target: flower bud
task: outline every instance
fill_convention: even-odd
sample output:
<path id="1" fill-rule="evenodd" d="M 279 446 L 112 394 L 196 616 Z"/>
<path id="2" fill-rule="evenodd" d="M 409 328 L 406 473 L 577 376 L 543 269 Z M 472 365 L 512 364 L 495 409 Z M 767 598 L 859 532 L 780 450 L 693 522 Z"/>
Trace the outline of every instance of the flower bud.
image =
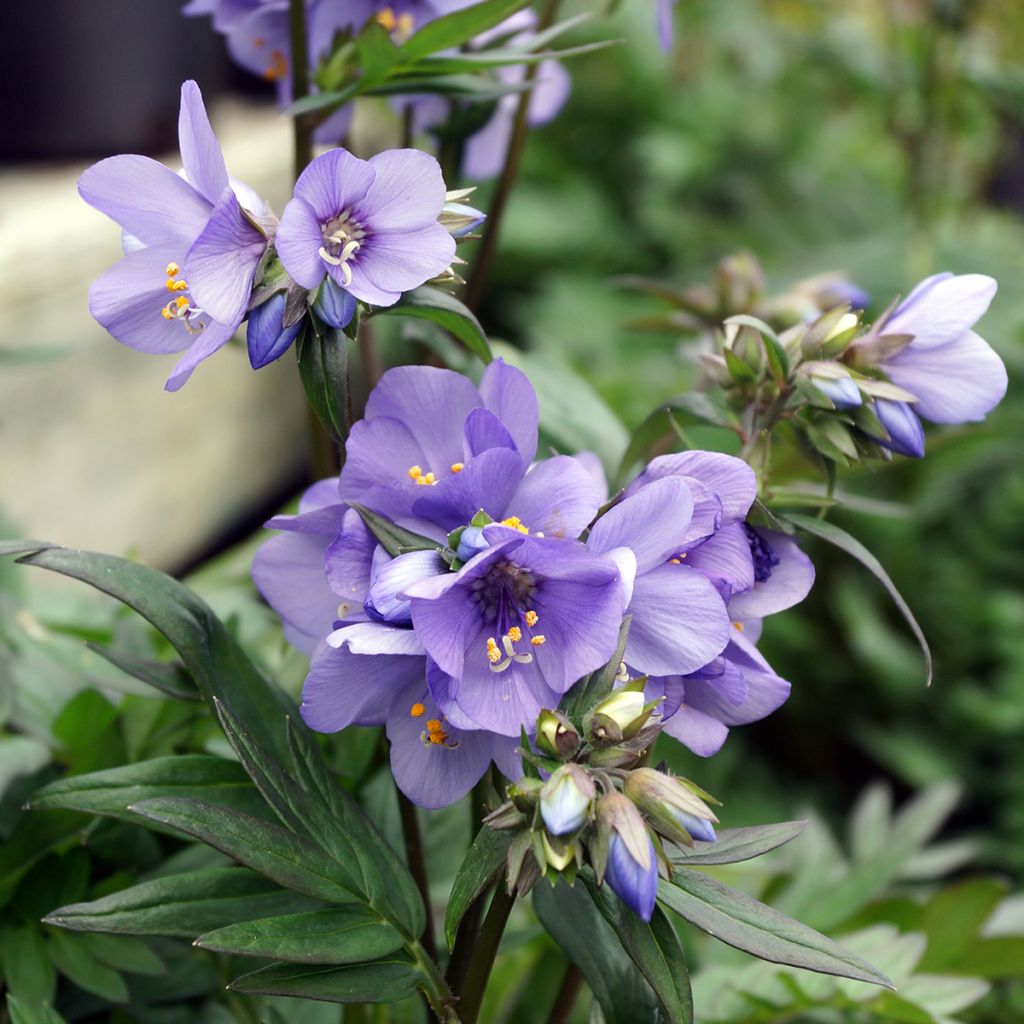
<path id="1" fill-rule="evenodd" d="M 410 586 L 424 579 L 448 572 L 447 567 L 435 550 L 423 550 L 402 554 L 386 562 L 374 571 L 364 606 L 371 619 L 396 625 L 411 625 L 411 604 L 405 593 Z"/>
<path id="2" fill-rule="evenodd" d="M 625 687 L 614 692 L 600 702 L 593 710 L 589 731 L 593 740 L 598 743 L 618 743 L 635 735 L 642 727 L 649 717 L 653 708 L 647 707 L 642 690 Z"/>
<path id="3" fill-rule="evenodd" d="M 599 884 L 606 880 L 615 893 L 644 920 L 651 920 L 657 895 L 658 875 L 657 860 L 652 840 L 636 807 L 623 794 L 611 793 L 598 800 L 597 811 L 599 839 L 591 848 L 591 858 Z"/>
<path id="4" fill-rule="evenodd" d="M 313 309 L 317 317 L 328 326 L 335 329 L 341 329 L 348 326 L 354 316 L 356 305 L 356 298 L 338 285 L 331 277 L 326 276 L 313 304 Z"/>
<path id="5" fill-rule="evenodd" d="M 277 292 L 266 301 L 251 311 L 248 318 L 247 337 L 247 345 L 251 366 L 255 369 L 262 368 L 282 356 L 291 345 L 300 331 L 304 316 L 287 328 L 283 324 L 287 301 L 285 292 Z"/>
<path id="6" fill-rule="evenodd" d="M 476 555 L 490 547 L 490 543 L 483 537 L 483 527 L 473 526 L 468 526 L 461 531 L 456 552 L 458 559 L 462 562 L 468 562 Z"/>
<path id="7" fill-rule="evenodd" d="M 650 768 L 638 768 L 628 774 L 624 787 L 624 793 L 643 813 L 657 831 L 675 842 L 690 846 L 694 838 L 713 843 L 716 839 L 712 823 L 718 819 L 702 798 L 683 780 Z"/>
<path id="8" fill-rule="evenodd" d="M 551 836 L 545 832 L 541 834 L 544 857 L 547 865 L 558 871 L 562 871 L 574 861 L 576 856 L 576 846 L 574 842 L 566 842 Z"/>
<path id="9" fill-rule="evenodd" d="M 921 421 L 908 403 L 882 399 L 875 399 L 875 413 L 887 433 L 887 438 L 874 438 L 881 444 L 898 454 L 919 458 L 925 454 L 925 438 Z"/>
<path id="10" fill-rule="evenodd" d="M 815 386 L 832 402 L 836 409 L 842 410 L 859 407 L 863 400 L 859 389 L 854 381 L 847 376 L 833 379 L 812 378 Z"/>
<path id="11" fill-rule="evenodd" d="M 564 764 L 553 773 L 540 792 L 540 809 L 542 818 L 549 833 L 554 836 L 562 836 L 575 832 L 585 824 L 591 804 L 596 794 L 593 782 L 585 770 L 578 765 Z"/>
<path id="12" fill-rule="evenodd" d="M 438 220 L 441 225 L 446 228 L 453 237 L 458 238 L 465 236 L 477 227 L 486 219 L 486 215 L 480 211 L 464 203 L 450 201 L 445 203 Z"/>
<path id="13" fill-rule="evenodd" d="M 567 760 L 573 757 L 580 747 L 581 739 L 578 732 L 562 712 L 544 709 L 538 718 L 535 746 L 544 753 L 562 760 Z"/>
<path id="14" fill-rule="evenodd" d="M 540 779 L 525 776 L 515 783 L 507 787 L 507 796 L 520 811 L 528 814 L 532 813 L 540 797 L 541 791 L 544 785 Z"/>

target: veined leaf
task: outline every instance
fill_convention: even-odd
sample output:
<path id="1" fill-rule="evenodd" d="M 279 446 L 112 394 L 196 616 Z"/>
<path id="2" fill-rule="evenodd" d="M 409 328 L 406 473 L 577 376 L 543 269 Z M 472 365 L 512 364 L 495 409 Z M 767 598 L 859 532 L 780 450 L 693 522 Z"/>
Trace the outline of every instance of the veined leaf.
<path id="1" fill-rule="evenodd" d="M 373 316 L 409 316 L 427 320 L 437 324 L 454 336 L 486 364 L 491 362 L 493 358 L 487 337 L 475 315 L 463 303 L 447 292 L 439 288 L 425 285 L 406 293 L 394 305 L 376 310 Z M 438 19 L 433 25 L 444 19 Z"/>
<path id="2" fill-rule="evenodd" d="M 744 893 L 726 886 L 699 872 L 677 867 L 672 882 L 659 882 L 659 900 L 684 918 L 727 944 L 768 961 L 872 983 L 891 988 L 891 982 L 873 967 L 831 939 L 761 903 Z"/>
<path id="3" fill-rule="evenodd" d="M 401 934 L 371 910 L 359 905 L 341 907 L 262 919 L 230 925 L 204 934 L 195 940 L 194 945 L 217 952 L 310 964 L 343 964 L 364 962 L 392 953 L 401 948 L 405 940 Z"/>
<path id="4" fill-rule="evenodd" d="M 308 322 L 300 332 L 295 346 L 299 372 L 308 401 L 329 436 L 339 445 L 343 445 L 348 435 L 352 419 L 350 388 L 350 349 L 352 342 L 342 330 L 328 329 L 321 335 Z"/>
<path id="5" fill-rule="evenodd" d="M 671 858 L 673 863 L 681 866 L 737 863 L 758 857 L 787 843 L 800 834 L 806 824 L 805 820 L 733 829 L 719 830 L 717 841 L 713 843 L 695 842 L 693 850 L 673 852 Z"/>
<path id="6" fill-rule="evenodd" d="M 127 674 L 168 695 L 180 699 L 198 701 L 202 699 L 193 681 L 180 666 L 136 657 L 123 652 L 113 650 L 95 642 L 87 642 L 86 646 L 91 650 Z"/>
<path id="7" fill-rule="evenodd" d="M 349 506 L 359 514 L 366 526 L 386 551 L 394 557 L 411 550 L 437 550 L 443 545 L 426 537 L 414 533 L 396 525 L 377 513 L 358 503 L 349 503 Z"/>
<path id="8" fill-rule="evenodd" d="M 413 994 L 421 977 L 410 962 L 401 958 L 370 963 L 339 967 L 300 965 L 288 963 L 273 964 L 234 979 L 228 986 L 230 990 L 242 993 L 287 996 L 342 1003 L 396 1002 Z"/>
<path id="9" fill-rule="evenodd" d="M 855 538 L 830 522 L 789 511 L 785 516 L 792 524 L 834 545 L 853 557 L 868 569 L 882 583 L 916 638 L 924 656 L 926 668 L 926 686 L 931 684 L 933 667 L 930 649 L 926 639 L 911 610 L 877 558 Z"/>
<path id="10" fill-rule="evenodd" d="M 529 0 L 485 0 L 430 21 L 410 37 L 401 48 L 404 64 L 418 61 L 437 53 L 460 46 L 476 36 L 496 26 L 515 13 L 529 5 Z"/>
<path id="11" fill-rule="evenodd" d="M 320 906 L 317 902 L 284 890 L 248 870 L 232 867 L 186 872 L 147 881 L 94 901 L 68 905 L 53 911 L 44 919 L 44 923 L 72 930 L 105 932 L 117 934 L 191 937 L 239 921 L 307 910 Z"/>
<path id="12" fill-rule="evenodd" d="M 453 948 L 459 924 L 469 907 L 484 892 L 506 862 L 506 857 L 513 838 L 513 832 L 495 830 L 485 825 L 480 829 L 459 870 L 452 887 L 445 916 L 445 935 L 449 949 Z"/>

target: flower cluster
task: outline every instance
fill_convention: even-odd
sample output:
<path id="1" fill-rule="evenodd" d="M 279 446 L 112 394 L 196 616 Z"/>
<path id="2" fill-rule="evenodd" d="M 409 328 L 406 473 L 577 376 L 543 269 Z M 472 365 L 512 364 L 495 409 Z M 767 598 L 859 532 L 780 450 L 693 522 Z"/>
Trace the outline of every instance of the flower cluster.
<path id="1" fill-rule="evenodd" d="M 281 106 L 287 106 L 292 101 L 291 64 L 288 0 L 191 0 L 183 10 L 186 15 L 211 15 L 214 29 L 224 35 L 231 58 L 245 69 L 275 84 Z M 327 75 L 336 38 L 349 38 L 373 23 L 383 26 L 396 44 L 402 44 L 414 33 L 437 18 L 467 6 L 466 0 L 311 0 L 306 12 L 310 73 L 315 82 Z M 510 140 L 518 97 L 516 93 L 503 96 L 488 116 L 474 122 L 464 147 L 462 170 L 470 179 L 481 180 L 495 176 L 500 170 Z M 529 103 L 528 115 L 531 126 L 539 126 L 555 118 L 570 94 L 569 76 L 556 60 L 542 61 Z M 448 103 L 439 96 L 413 94 L 394 100 L 398 111 L 407 115 L 416 133 L 442 130 L 450 114 Z M 535 32 L 537 17 L 531 9 L 524 9 L 468 44 L 471 52 L 497 45 L 504 47 L 526 44 Z M 352 117 L 351 102 L 330 115 L 314 130 L 317 143 L 336 144 L 348 133 Z M 501 65 L 494 70 L 500 85 L 519 86 L 525 74 L 524 65 Z"/>
<path id="2" fill-rule="evenodd" d="M 671 846 L 693 847 L 695 841 L 714 843 L 717 818 L 707 803 L 716 801 L 692 782 L 641 764 L 663 727 L 654 702 L 646 703 L 639 685 L 631 684 L 599 699 L 576 715 L 578 725 L 562 712 L 543 711 L 536 725 L 536 750 L 523 751 L 531 773 L 508 787 L 508 800 L 489 815 L 485 822 L 496 830 L 515 830 L 507 861 L 507 890 L 523 895 L 544 875 L 554 882 L 559 874 L 572 881 L 585 862 L 591 866 L 598 887 L 606 881 L 615 893 L 644 920 L 650 920 L 656 902 L 658 878 L 672 878 Z M 614 681 L 608 672 L 605 683 Z"/>
<path id="3" fill-rule="evenodd" d="M 226 344 L 246 318 L 250 363 L 257 369 L 282 356 L 306 325 L 318 331 L 349 327 L 360 303 L 376 306 L 392 306 L 402 294 L 431 280 L 452 281 L 456 241 L 484 218 L 462 202 L 471 190 L 448 194 L 436 159 L 416 150 L 390 150 L 364 161 L 339 148 L 320 155 L 303 172 L 279 223 L 267 204 L 249 187 L 230 178 L 195 82 L 182 85 L 179 140 L 183 169 L 179 174 L 144 156 L 118 155 L 86 169 L 78 182 L 81 197 L 122 226 L 125 257 L 95 282 L 90 293 L 90 312 L 120 342 L 147 353 L 185 352 L 165 385 L 172 392 L 182 386 L 198 364 Z"/>
<path id="4" fill-rule="evenodd" d="M 537 458 L 538 406 L 532 386 L 521 372 L 499 360 L 490 364 L 477 387 L 454 371 L 404 366 L 385 373 L 349 437 L 341 478 L 311 487 L 296 516 L 279 516 L 267 525 L 284 532 L 261 546 L 252 569 L 259 590 L 283 618 L 288 638 L 313 658 L 303 690 L 302 715 L 312 728 L 329 733 L 353 724 L 386 724 L 396 782 L 413 801 L 432 808 L 451 803 L 471 789 L 493 760 L 507 778 L 518 778 L 521 735 L 532 732 L 540 712 L 556 709 L 578 682 L 613 660 L 625 618 L 630 624 L 615 683 L 659 708 L 666 731 L 705 757 L 720 748 L 730 727 L 761 719 L 787 699 L 790 685 L 776 675 L 755 648 L 761 618 L 803 599 L 813 581 L 812 565 L 789 538 L 753 527 L 745 520 L 757 490 L 753 472 L 734 456 L 697 451 L 657 458 L 610 502 L 603 473 L 590 455 Z"/>

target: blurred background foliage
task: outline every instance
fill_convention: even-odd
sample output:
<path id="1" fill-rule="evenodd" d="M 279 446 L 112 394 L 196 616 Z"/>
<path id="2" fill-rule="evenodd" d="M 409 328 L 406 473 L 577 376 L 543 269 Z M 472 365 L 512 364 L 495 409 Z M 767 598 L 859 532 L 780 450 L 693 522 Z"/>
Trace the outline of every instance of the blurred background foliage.
<path id="1" fill-rule="evenodd" d="M 767 721 L 734 731 L 722 752 L 708 762 L 666 747 L 671 763 L 726 799 L 723 822 L 733 825 L 788 819 L 814 808 L 813 832 L 746 881 L 787 910 L 830 890 L 826 869 L 794 897 L 792 881 L 809 867 L 846 863 L 829 834 L 845 830 L 853 865 L 892 843 L 887 791 L 864 787 L 886 778 L 901 802 L 930 785 L 960 783 L 935 790 L 928 822 L 883 879 L 822 926 L 868 934 L 863 955 L 906 932 L 927 936 L 904 964 L 986 977 L 977 961 L 963 966 L 934 936 L 937 921 L 961 921 L 965 934 L 990 940 L 1024 931 L 1020 903 L 1000 903 L 1024 866 L 1024 423 L 1024 308 L 1017 298 L 1024 265 L 1024 6 L 989 0 L 678 0 L 676 52 L 657 54 L 649 0 L 624 0 L 609 17 L 593 19 L 579 37 L 620 36 L 620 46 L 575 61 L 573 96 L 559 119 L 534 137 L 507 218 L 482 320 L 492 332 L 544 364 L 575 370 L 573 415 L 546 424 L 553 443 L 615 450 L 656 404 L 687 389 L 695 377 L 692 343 L 679 333 L 642 328 L 664 305 L 620 285 L 621 275 L 641 274 L 684 286 L 712 280 L 718 261 L 741 249 L 757 254 L 773 291 L 820 271 L 840 270 L 872 294 L 874 312 L 938 269 L 992 274 L 1002 288 L 979 330 L 1009 364 L 1010 396 L 983 426 L 931 432 L 926 460 L 845 473 L 841 489 L 878 500 L 835 517 L 880 558 L 918 617 L 935 653 L 935 684 L 926 691 L 918 651 L 877 583 L 835 551 L 808 543 L 819 578 L 806 604 L 769 622 L 761 648 L 794 687 L 792 700 Z M 169 753 L 226 748 L 201 705 L 171 700 L 133 681 L 81 646 L 86 639 L 150 658 L 167 653 L 138 620 L 75 588 L 35 590 L 34 576 L 0 565 L 0 793 L 0 957 L 8 987 L 29 1002 L 49 998 L 61 972 L 61 1011 L 68 1020 L 336 1022 L 337 1009 L 269 1000 L 257 1010 L 213 993 L 224 979 L 215 959 L 164 939 L 107 943 L 63 938 L 37 920 L 54 906 L 115 891 L 140 879 L 213 862 L 132 825 L 55 812 L 25 814 L 21 806 L 33 789 L 54 778 Z M 745 1018 L 731 1011 L 720 979 L 739 965 L 692 938 L 697 996 L 725 1020 L 947 1020 L 958 997 L 923 1018 L 898 1005 L 865 1010 L 861 996 L 779 981 L 753 966 Z M 275 678 L 297 690 L 305 668 L 251 588 L 246 571 L 256 538 L 226 552 L 190 580 Z M 529 988 L 546 1008 L 559 984 L 560 966 L 533 917 L 521 916 L 503 948 L 490 1020 L 540 1020 L 516 995 Z M 356 729 L 330 750 L 372 812 L 394 832 L 396 815 L 371 737 Z M 447 897 L 454 865 L 444 855 L 467 828 L 462 815 L 436 814 L 428 838 L 438 902 Z M 957 1018 L 1004 1024 L 1024 1018 L 1021 987 L 1002 985 Z M 942 877 L 953 880 L 975 912 L 928 916 Z M 1020 944 L 989 962 L 991 981 L 1020 974 Z M 923 849 L 951 812 L 939 853 Z M 779 478 L 808 469 L 784 454 Z M 815 1000 L 832 999 L 835 1016 L 816 1016 Z M 964 1006 L 985 993 L 975 989 L 958 994 Z M 402 359 L 396 339 L 384 339 L 390 357 Z"/>

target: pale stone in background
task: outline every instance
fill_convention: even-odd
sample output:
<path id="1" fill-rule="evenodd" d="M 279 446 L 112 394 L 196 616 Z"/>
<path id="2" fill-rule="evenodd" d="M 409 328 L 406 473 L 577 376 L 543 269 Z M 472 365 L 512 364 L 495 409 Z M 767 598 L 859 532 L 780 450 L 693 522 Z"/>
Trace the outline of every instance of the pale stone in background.
<path id="1" fill-rule="evenodd" d="M 178 394 L 164 392 L 163 383 L 177 357 L 140 354 L 113 341 L 89 316 L 86 298 L 91 281 L 121 256 L 118 227 L 80 200 L 74 184 L 84 165 L 51 168 L 17 168 L 0 172 L 0 443 L 0 510 L 20 535 L 117 554 L 128 552 L 155 566 L 172 569 L 189 562 L 232 528 L 300 481 L 307 461 L 306 412 L 292 352 L 257 374 L 250 369 L 243 344 L 235 343 L 202 364 Z M 210 114 L 223 145 L 230 173 L 261 191 L 279 214 L 289 193 L 291 150 L 289 124 L 268 109 L 224 103 Z M 59 355 L 41 362 L 12 359 L 9 354 L 42 355 L 51 350 Z M 180 165 L 175 154 L 164 161 L 176 169 Z"/>

